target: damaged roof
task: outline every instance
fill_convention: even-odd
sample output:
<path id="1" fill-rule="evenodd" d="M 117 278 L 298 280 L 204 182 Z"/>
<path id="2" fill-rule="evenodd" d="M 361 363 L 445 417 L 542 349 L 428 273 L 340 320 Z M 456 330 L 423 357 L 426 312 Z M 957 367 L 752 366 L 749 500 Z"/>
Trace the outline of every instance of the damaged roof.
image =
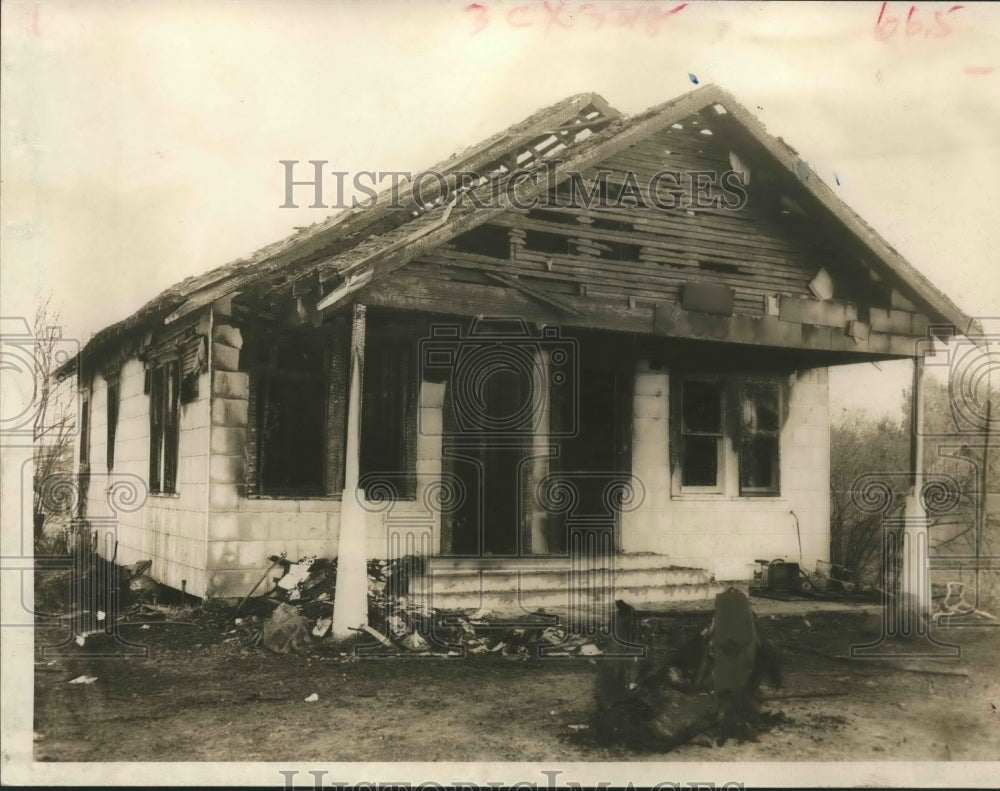
<path id="1" fill-rule="evenodd" d="M 411 195 L 412 182 L 405 182 L 399 186 L 398 206 L 390 208 L 390 190 L 381 192 L 371 207 L 346 209 L 256 251 L 250 255 L 215 268 L 201 275 L 189 277 L 160 293 L 127 318 L 101 329 L 85 344 L 80 356 L 92 356 L 133 330 L 145 329 L 177 319 L 253 283 L 283 277 L 286 270 L 298 270 L 314 261 L 327 262 L 331 256 L 358 249 L 375 249 L 421 225 L 425 213 Z M 537 111 L 521 121 L 481 142 L 453 155 L 428 170 L 444 174 L 462 171 L 489 172 L 488 166 L 506 157 L 512 162 L 526 149 L 551 136 L 553 130 L 572 128 L 593 132 L 622 115 L 596 93 L 581 93 L 569 97 Z M 75 369 L 77 361 L 75 357 L 61 365 L 57 373 L 67 375 Z M 422 199 L 433 198 L 437 183 L 422 185 Z M 401 226 L 407 230 L 393 234 Z"/>
<path id="2" fill-rule="evenodd" d="M 769 134 L 761 122 L 724 90 L 708 84 L 634 116 L 624 116 L 595 93 L 577 94 L 540 110 L 496 135 L 451 157 L 428 170 L 446 175 L 469 171 L 503 180 L 513 172 L 540 169 L 557 155 L 561 170 L 558 181 L 596 164 L 624 148 L 691 115 L 710 113 L 746 137 L 863 246 L 872 258 L 867 263 L 883 277 L 891 280 L 925 309 L 932 321 L 953 325 L 958 334 L 982 333 L 977 324 L 927 279 L 832 191 L 784 141 Z M 344 210 L 238 260 L 173 285 L 128 317 L 97 332 L 86 345 L 80 355 L 95 355 L 126 334 L 170 323 L 248 287 L 262 295 L 290 293 L 294 284 L 307 280 L 323 286 L 319 308 L 328 309 L 347 302 L 353 294 L 425 252 L 511 208 L 505 200 L 500 208 L 455 207 L 454 194 L 435 194 L 436 182 L 421 184 L 421 204 L 410 193 L 412 182 L 402 183 L 395 208 L 390 206 L 390 191 L 383 191 L 370 207 Z M 516 191 L 522 201 L 541 194 L 547 184 Z M 485 178 L 467 188 L 485 198 L 491 186 Z M 69 374 L 77 361 L 71 360 L 60 368 L 61 375 Z"/>

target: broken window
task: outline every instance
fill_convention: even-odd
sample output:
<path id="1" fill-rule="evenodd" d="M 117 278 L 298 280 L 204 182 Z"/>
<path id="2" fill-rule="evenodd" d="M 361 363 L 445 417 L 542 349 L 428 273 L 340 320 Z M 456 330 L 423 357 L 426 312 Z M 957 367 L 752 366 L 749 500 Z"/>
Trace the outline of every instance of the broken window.
<path id="1" fill-rule="evenodd" d="M 682 487 L 716 491 L 721 489 L 722 484 L 721 467 L 723 432 L 724 386 L 721 380 L 686 379 L 682 382 L 681 397 L 681 439 Z"/>
<path id="2" fill-rule="evenodd" d="M 107 445 L 106 456 L 107 468 L 109 472 L 113 469 L 115 454 L 115 443 L 119 411 L 120 393 L 120 380 L 115 377 L 107 380 L 107 399 L 106 410 L 107 432 Z"/>
<path id="3" fill-rule="evenodd" d="M 781 388 L 776 382 L 743 382 L 740 404 L 740 441 L 739 462 L 741 495 L 776 495 L 779 491 L 779 446 L 781 418 Z"/>
<path id="4" fill-rule="evenodd" d="M 362 395 L 362 432 L 360 454 L 360 472 L 362 480 L 377 481 L 382 478 L 392 485 L 400 498 L 413 498 L 416 493 L 416 417 L 418 386 L 418 371 L 414 342 L 417 332 L 402 331 L 400 325 L 392 325 L 375 320 L 369 322 L 366 340 Z"/>
<path id="5" fill-rule="evenodd" d="M 179 438 L 179 411 L 180 365 L 178 359 L 156 364 L 150 371 L 150 475 L 150 491 L 154 493 L 176 493 L 176 480 Z"/>
<path id="6" fill-rule="evenodd" d="M 679 446 L 680 492 L 698 492 L 750 496 L 777 496 L 780 492 L 780 437 L 783 409 L 783 386 L 779 381 L 726 377 L 681 377 L 675 416 L 678 426 L 673 435 Z M 738 493 L 735 484 L 726 480 L 726 467 L 738 473 Z"/>
<path id="7" fill-rule="evenodd" d="M 327 399 L 327 359 L 324 344 L 320 338 L 286 337 L 267 345 L 263 350 L 264 357 L 254 371 L 257 453 L 257 471 L 256 494 L 284 496 L 320 496 L 325 494 L 325 450 Z"/>

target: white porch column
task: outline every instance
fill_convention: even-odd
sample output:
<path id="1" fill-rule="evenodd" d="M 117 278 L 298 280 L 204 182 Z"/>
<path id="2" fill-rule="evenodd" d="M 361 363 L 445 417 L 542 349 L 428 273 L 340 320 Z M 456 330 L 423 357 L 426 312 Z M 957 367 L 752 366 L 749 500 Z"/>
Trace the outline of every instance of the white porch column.
<path id="1" fill-rule="evenodd" d="M 530 553 L 535 554 L 544 554 L 550 552 L 548 514 L 538 501 L 536 494 L 536 486 L 549 473 L 552 450 L 550 440 L 551 390 L 549 385 L 550 369 L 550 352 L 540 348 L 535 350 L 532 377 L 532 413 L 533 417 L 532 462 L 530 477 L 524 494 L 527 508 Z"/>
<path id="2" fill-rule="evenodd" d="M 366 512 L 362 505 L 364 494 L 358 488 L 359 477 L 362 392 L 366 318 L 365 305 L 354 304 L 350 350 L 351 360 L 347 419 L 345 475 L 340 518 L 337 573 L 332 630 L 334 638 L 346 638 L 353 634 L 351 630 L 367 623 L 367 550 Z"/>
<path id="3" fill-rule="evenodd" d="M 913 359 L 913 379 L 911 397 L 911 426 L 910 469 L 912 482 L 906 503 L 903 536 L 900 599 L 904 630 L 926 631 L 925 626 L 930 614 L 931 599 L 929 565 L 929 538 L 926 514 L 922 503 L 924 442 L 923 432 L 924 393 L 923 386 L 924 364 L 922 348 Z"/>

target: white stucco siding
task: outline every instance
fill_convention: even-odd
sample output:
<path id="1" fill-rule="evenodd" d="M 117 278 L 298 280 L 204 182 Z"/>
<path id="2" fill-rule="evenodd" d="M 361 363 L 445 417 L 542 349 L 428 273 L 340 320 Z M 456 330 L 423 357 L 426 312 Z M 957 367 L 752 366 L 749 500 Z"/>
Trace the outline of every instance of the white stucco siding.
<path id="1" fill-rule="evenodd" d="M 669 464 L 670 373 L 651 370 L 641 363 L 636 374 L 633 400 L 633 472 L 644 486 L 645 498 L 638 510 L 622 515 L 620 544 L 622 552 L 651 552 L 666 555 L 673 564 L 709 569 L 718 579 L 749 580 L 757 558 L 799 560 L 799 533 L 801 537 L 801 561 L 805 569 L 813 570 L 816 560 L 829 558 L 829 426 L 827 369 L 819 368 L 799 372 L 788 379 L 788 413 L 780 434 L 780 495 L 775 497 L 741 497 L 729 491 L 725 494 L 680 494 L 672 487 Z M 732 481 L 734 469 L 725 470 Z"/>
<path id="2" fill-rule="evenodd" d="M 107 381 L 97 374 L 92 382 L 90 463 L 91 477 L 88 494 L 87 515 L 93 525 L 105 533 L 112 528 L 118 541 L 117 561 L 126 565 L 144 559 L 152 559 L 151 576 L 170 586 L 200 596 L 205 594 L 205 564 L 208 493 L 209 425 L 208 372 L 202 373 L 199 378 L 197 399 L 179 406 L 178 462 L 176 494 L 148 494 L 144 506 L 139 508 L 120 500 L 116 509 L 109 504 L 107 489 L 117 481 L 129 485 L 138 478 L 144 491 L 148 489 L 150 441 L 149 396 L 144 390 L 145 373 L 143 363 L 134 357 L 123 364 L 120 374 L 120 400 L 113 470 L 107 468 Z"/>

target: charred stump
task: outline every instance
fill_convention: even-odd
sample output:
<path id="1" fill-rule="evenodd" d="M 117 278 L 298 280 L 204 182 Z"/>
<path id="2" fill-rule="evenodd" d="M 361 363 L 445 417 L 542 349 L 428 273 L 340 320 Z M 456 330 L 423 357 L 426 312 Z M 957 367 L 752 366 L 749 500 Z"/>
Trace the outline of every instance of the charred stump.
<path id="1" fill-rule="evenodd" d="M 663 658 L 653 658 L 648 649 L 645 657 L 603 663 L 598 673 L 595 694 L 594 734 L 603 743 L 619 743 L 641 750 L 669 750 L 703 733 L 715 733 L 718 745 L 730 738 L 750 739 L 770 717 L 763 709 L 758 687 L 765 678 L 774 686 L 781 686 L 781 656 L 777 648 L 761 636 L 756 618 L 745 595 L 733 587 L 716 597 L 713 620 L 699 635 L 666 652 Z M 643 642 L 642 620 L 634 608 L 622 601 L 616 603 L 616 633 L 635 642 Z"/>

